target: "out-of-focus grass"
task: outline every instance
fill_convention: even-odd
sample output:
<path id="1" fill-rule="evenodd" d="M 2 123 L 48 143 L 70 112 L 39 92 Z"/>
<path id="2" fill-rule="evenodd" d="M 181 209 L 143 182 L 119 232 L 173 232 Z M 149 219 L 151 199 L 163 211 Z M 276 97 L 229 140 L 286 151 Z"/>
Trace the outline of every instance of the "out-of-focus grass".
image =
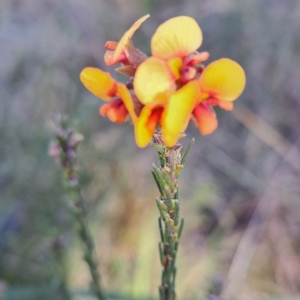
<path id="1" fill-rule="evenodd" d="M 7 286 L 49 286 L 61 283 L 67 277 L 67 287 L 85 289 L 88 283 L 87 268 L 81 260 L 80 246 L 73 235 L 75 229 L 64 196 L 59 168 L 46 154 L 51 135 L 52 121 L 57 113 L 67 113 L 74 122 L 77 129 L 85 135 L 85 140 L 79 149 L 79 157 L 84 195 L 90 212 L 89 217 L 96 240 L 104 286 L 107 290 L 134 297 L 156 296 L 160 273 L 157 250 L 158 232 L 154 199 L 157 194 L 149 172 L 156 153 L 151 148 L 140 150 L 135 146 L 131 125 L 119 126 L 111 123 L 97 115 L 100 101 L 84 90 L 78 78 L 81 69 L 88 65 L 106 68 L 103 62 L 104 44 L 106 40 L 117 40 L 130 25 L 143 14 L 150 13 L 151 17 L 134 36 L 134 43 L 149 54 L 149 39 L 158 25 L 169 17 L 185 14 L 196 18 L 203 30 L 204 42 L 201 49 L 210 51 L 212 60 L 222 57 L 229 57 L 239 62 L 245 69 L 247 76 L 247 88 L 235 106 L 244 105 L 267 123 L 290 143 L 299 148 L 300 118 L 299 100 L 300 58 L 300 8 L 297 0 L 281 1 L 190 0 L 122 1 L 113 0 L 67 1 L 3 0 L 0 5 L 0 50 L 1 54 L 0 75 L 0 280 Z M 234 114 L 218 111 L 220 128 L 210 136 L 201 138 L 196 128 L 188 129 L 188 137 L 195 136 L 197 141 L 181 178 L 180 190 L 186 225 L 179 253 L 178 291 L 180 299 L 199 299 L 211 290 L 212 278 L 223 278 L 224 285 L 223 293 L 241 299 L 260 299 L 269 295 L 287 298 L 298 294 L 300 289 L 299 242 L 299 178 L 293 167 L 293 161 L 283 162 L 284 152 L 279 154 L 263 140 L 263 136 L 251 131 L 255 127 L 235 118 Z M 232 261 L 241 262 L 244 268 L 236 269 Z M 62 258 L 55 254 L 58 240 Z M 245 243 L 246 249 L 237 252 Z M 67 265 L 62 271 L 60 262 Z M 63 298 L 63 292 L 55 296 Z"/>

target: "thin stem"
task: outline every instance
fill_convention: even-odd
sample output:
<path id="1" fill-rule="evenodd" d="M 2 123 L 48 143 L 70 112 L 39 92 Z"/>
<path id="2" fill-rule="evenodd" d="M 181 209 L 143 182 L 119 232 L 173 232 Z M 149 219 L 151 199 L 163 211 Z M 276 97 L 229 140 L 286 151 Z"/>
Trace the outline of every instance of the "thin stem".
<path id="1" fill-rule="evenodd" d="M 59 290 L 64 300 L 71 300 L 72 298 L 68 290 L 67 286 L 67 282 L 66 278 L 67 278 L 66 274 L 65 257 L 65 249 L 64 245 L 62 241 L 58 236 L 57 238 L 53 240 L 52 245 L 52 250 L 55 257 L 56 263 L 55 265 L 57 274 L 59 274 L 60 279 Z"/>
<path id="2" fill-rule="evenodd" d="M 79 183 L 79 178 L 77 170 L 76 149 L 79 142 L 83 140 L 83 136 L 75 132 L 68 128 L 67 119 L 62 119 L 56 131 L 56 142 L 51 144 L 49 150 L 50 155 L 59 159 L 62 169 L 63 169 L 69 198 L 72 204 L 74 217 L 75 217 L 78 228 L 78 234 L 83 246 L 84 255 L 84 259 L 88 265 L 92 280 L 92 289 L 99 300 L 104 300 L 105 298 L 100 283 L 100 275 L 98 269 L 98 265 L 95 254 L 95 249 L 93 239 L 90 233 L 87 220 L 87 213 L 85 208 L 80 186 Z"/>
<path id="3" fill-rule="evenodd" d="M 84 259 L 88 265 L 90 272 L 92 280 L 92 288 L 94 292 L 99 300 L 104 300 L 105 298 L 100 285 L 100 275 L 98 271 L 98 263 L 95 256 L 95 249 L 93 239 L 90 232 L 87 222 L 87 213 L 84 206 L 84 203 L 81 192 L 80 187 L 77 183 L 76 185 L 69 187 L 69 191 L 68 193 L 69 197 L 73 204 L 73 210 L 78 226 L 78 233 L 83 246 L 84 255 Z"/>
<path id="4" fill-rule="evenodd" d="M 180 222 L 180 204 L 178 198 L 178 178 L 184 163 L 193 144 L 194 140 L 193 139 L 182 158 L 181 153 L 182 146 L 178 144 L 170 148 L 165 145 L 162 139 L 160 131 L 156 131 L 154 135 L 153 145 L 158 153 L 160 163 L 160 167 L 153 165 L 152 172 L 160 194 L 160 199 L 156 199 L 157 206 L 160 214 L 159 223 L 159 227 L 161 239 L 159 243 L 159 248 L 161 263 L 163 268 L 162 273 L 162 280 L 159 289 L 160 300 L 176 300 L 175 279 L 177 270 L 176 267 L 176 261 L 179 239 L 181 235 L 184 223 L 182 218 Z"/>

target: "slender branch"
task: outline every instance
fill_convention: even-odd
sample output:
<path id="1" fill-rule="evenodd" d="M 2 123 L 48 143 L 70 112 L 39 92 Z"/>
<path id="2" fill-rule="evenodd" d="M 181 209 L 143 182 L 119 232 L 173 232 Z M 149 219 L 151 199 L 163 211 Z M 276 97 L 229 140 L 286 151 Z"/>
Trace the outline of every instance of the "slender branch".
<path id="1" fill-rule="evenodd" d="M 96 295 L 99 300 L 104 300 L 105 298 L 102 291 L 100 284 L 100 275 L 98 271 L 98 263 L 95 256 L 95 249 L 93 239 L 90 232 L 87 222 L 87 213 L 85 209 L 80 187 L 79 185 L 75 185 L 77 186 L 71 187 L 68 194 L 70 199 L 74 205 L 74 215 L 76 219 L 78 226 L 78 233 L 82 243 L 83 244 L 84 258 L 89 267 L 90 272 L 92 280 L 92 288 Z"/>
<path id="2" fill-rule="evenodd" d="M 93 239 L 91 235 L 87 221 L 87 214 L 81 192 L 81 188 L 79 184 L 79 178 L 77 169 L 76 152 L 77 146 L 83 138 L 83 136 L 69 129 L 65 119 L 62 119 L 59 128 L 57 128 L 56 137 L 56 142 L 51 144 L 49 150 L 49 154 L 59 159 L 61 165 L 63 170 L 69 199 L 70 199 L 73 208 L 73 212 L 78 228 L 78 234 L 83 246 L 84 255 L 84 259 L 88 265 L 92 280 L 92 289 L 99 300 L 104 300 L 105 298 L 100 283 L 100 275 L 98 271 L 98 264 L 95 255 L 95 249 Z"/>

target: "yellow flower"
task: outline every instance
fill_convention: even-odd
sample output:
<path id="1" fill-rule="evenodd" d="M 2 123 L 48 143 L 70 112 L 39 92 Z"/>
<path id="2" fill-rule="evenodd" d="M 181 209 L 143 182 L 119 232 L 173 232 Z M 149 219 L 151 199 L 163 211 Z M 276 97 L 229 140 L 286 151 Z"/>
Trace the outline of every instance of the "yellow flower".
<path id="1" fill-rule="evenodd" d="M 170 19 L 158 27 L 151 40 L 151 48 L 153 56 L 141 63 L 136 71 L 133 83 L 135 94 L 144 106 L 135 124 L 136 143 L 141 147 L 146 146 L 151 139 L 157 125 L 161 126 L 164 141 L 169 148 L 175 145 L 181 132 L 185 130 L 192 115 L 202 133 L 208 134 L 217 128 L 217 120 L 211 106 L 217 105 L 228 110 L 232 110 L 232 103 L 243 91 L 245 84 L 245 75 L 243 69 L 234 61 L 224 58 L 210 64 L 205 68 L 199 64 L 208 59 L 209 55 L 207 52 L 196 52 L 202 42 L 202 32 L 197 23 L 191 17 L 181 16 Z"/>

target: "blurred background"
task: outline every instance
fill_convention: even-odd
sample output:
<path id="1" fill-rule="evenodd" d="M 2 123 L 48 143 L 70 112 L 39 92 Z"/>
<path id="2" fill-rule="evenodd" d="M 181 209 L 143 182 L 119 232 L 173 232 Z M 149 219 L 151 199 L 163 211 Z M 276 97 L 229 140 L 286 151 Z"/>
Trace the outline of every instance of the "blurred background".
<path id="1" fill-rule="evenodd" d="M 180 190 L 182 214 L 185 218 L 185 227 L 179 250 L 177 286 L 179 300 L 218 299 L 300 299 L 300 213 L 300 96 L 300 2 L 295 0 L 85 0 L 0 0 L 0 92 L 0 299 L 18 300 L 71 299 L 93 299 L 84 293 L 89 285 L 88 268 L 82 260 L 81 250 L 63 186 L 61 169 L 47 153 L 49 144 L 53 137 L 53 124 L 58 114 L 67 114 L 75 128 L 85 136 L 78 151 L 83 192 L 89 213 L 89 220 L 96 243 L 103 284 L 106 291 L 119 295 L 117 299 L 156 299 L 161 273 L 157 243 L 159 236 L 157 222 L 158 213 L 154 200 L 158 193 L 150 173 L 152 161 L 157 161 L 155 150 L 150 147 L 141 150 L 136 146 L 131 125 L 119 126 L 99 116 L 98 109 L 102 102 L 85 90 L 79 80 L 79 72 L 88 65 L 111 71 L 118 80 L 127 80 L 105 66 L 103 59 L 104 45 L 107 40 L 118 40 L 134 21 L 146 14 L 152 14 L 133 37 L 134 44 L 148 54 L 151 36 L 159 24 L 173 16 L 186 15 L 195 18 L 202 28 L 204 40 L 201 50 L 211 52 L 210 61 L 223 57 L 232 58 L 244 67 L 247 77 L 247 86 L 232 112 L 218 111 L 219 129 L 208 137 L 200 136 L 197 128 L 190 126 L 183 144 L 187 145 L 192 136 L 197 139 L 181 177 Z"/>

